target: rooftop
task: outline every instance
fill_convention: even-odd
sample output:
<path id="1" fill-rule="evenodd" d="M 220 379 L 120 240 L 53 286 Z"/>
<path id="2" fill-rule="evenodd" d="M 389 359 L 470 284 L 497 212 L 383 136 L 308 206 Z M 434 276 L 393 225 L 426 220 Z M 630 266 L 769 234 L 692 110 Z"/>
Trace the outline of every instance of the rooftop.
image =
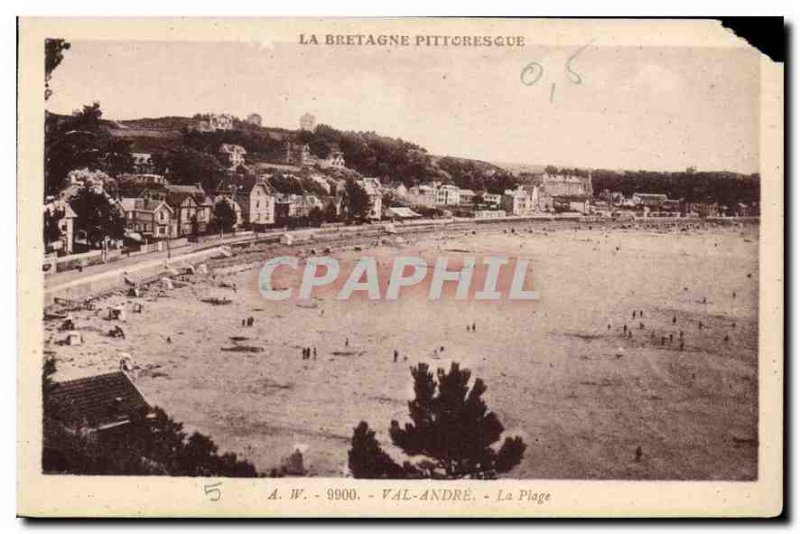
<path id="1" fill-rule="evenodd" d="M 50 398 L 61 411 L 66 421 L 85 425 L 94 430 L 129 422 L 129 414 L 140 411 L 148 412 L 151 407 L 126 374 L 120 371 L 67 381 L 54 383 Z"/>

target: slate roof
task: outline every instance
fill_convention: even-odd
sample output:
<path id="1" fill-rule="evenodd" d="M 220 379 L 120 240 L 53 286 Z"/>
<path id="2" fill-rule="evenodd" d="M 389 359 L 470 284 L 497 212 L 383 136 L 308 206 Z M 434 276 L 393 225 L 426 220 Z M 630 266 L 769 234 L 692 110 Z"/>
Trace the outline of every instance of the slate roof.
<path id="1" fill-rule="evenodd" d="M 130 413 L 141 411 L 150 411 L 150 406 L 139 391 L 123 371 L 115 372 L 55 383 L 49 397 L 60 411 L 64 420 L 76 424 L 83 424 L 93 430 L 128 422 Z"/>

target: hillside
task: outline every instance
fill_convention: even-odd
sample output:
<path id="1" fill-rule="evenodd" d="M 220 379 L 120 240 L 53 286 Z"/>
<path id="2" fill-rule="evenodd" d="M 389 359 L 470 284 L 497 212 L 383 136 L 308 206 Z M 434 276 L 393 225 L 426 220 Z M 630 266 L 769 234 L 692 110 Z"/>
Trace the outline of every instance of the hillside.
<path id="1" fill-rule="evenodd" d="M 246 149 L 246 161 L 253 171 L 260 167 L 281 175 L 293 174 L 304 180 L 308 177 L 308 170 L 286 165 L 287 144 L 307 145 L 313 156 L 324 158 L 334 151 L 341 151 L 346 163 L 347 170 L 328 169 L 319 172 L 335 182 L 358 176 L 378 177 L 384 183 L 401 182 L 408 186 L 436 181 L 453 184 L 461 188 L 498 193 L 511 189 L 545 170 L 539 164 L 495 163 L 471 159 L 429 154 L 426 149 L 412 142 L 371 132 L 341 131 L 321 123 L 312 131 L 264 127 L 233 119 L 233 128 L 227 130 L 197 131 L 201 119 L 175 116 L 116 121 L 103 119 L 99 106 L 95 104 L 72 116 L 48 114 L 46 120 L 46 186 L 49 193 L 60 191 L 69 170 L 84 167 L 103 170 L 113 175 L 132 170 L 131 151 L 152 153 L 157 172 L 170 172 L 171 178 L 179 183 L 202 183 L 209 186 L 228 173 L 218 159 L 219 147 L 224 143 L 239 145 Z M 759 201 L 760 176 L 724 172 L 676 172 L 621 171 L 596 169 L 591 171 L 596 195 L 606 190 L 621 192 L 627 196 L 635 192 L 665 193 L 671 198 L 682 198 L 688 201 L 706 201 L 712 199 L 724 204 L 749 203 Z M 562 169 L 558 172 L 586 175 L 589 169 Z M 291 182 L 287 182 L 287 190 L 297 190 Z"/>

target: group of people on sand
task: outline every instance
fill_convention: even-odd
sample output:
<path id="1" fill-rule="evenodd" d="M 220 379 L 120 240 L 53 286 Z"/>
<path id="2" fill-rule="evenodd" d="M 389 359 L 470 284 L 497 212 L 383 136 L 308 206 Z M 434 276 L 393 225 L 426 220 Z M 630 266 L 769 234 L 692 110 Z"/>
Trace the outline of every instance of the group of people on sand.
<path id="1" fill-rule="evenodd" d="M 243 318 L 241 323 L 242 327 L 251 327 L 254 325 L 255 319 L 251 316 L 250 316 L 246 318 Z"/>
<path id="2" fill-rule="evenodd" d="M 317 358 L 317 348 L 315 347 L 304 347 L 302 350 L 302 358 L 303 360 L 307 360 L 311 359 L 316 360 Z"/>
<path id="3" fill-rule="evenodd" d="M 657 342 L 662 346 L 671 345 L 676 341 L 675 334 L 671 332 L 667 335 L 662 335 L 658 336 L 654 330 L 650 330 L 650 341 Z M 684 330 L 679 328 L 677 334 L 678 347 L 681 352 L 685 349 L 685 339 Z M 632 328 L 629 328 L 627 324 L 623 324 L 622 329 L 622 333 L 623 337 L 632 338 L 633 336 Z M 633 310 L 631 314 L 632 319 L 643 319 L 644 315 L 643 310 Z M 701 331 L 708 326 L 701 319 L 697 321 L 697 329 Z M 676 328 L 678 320 L 677 315 L 673 314 L 671 324 Z M 730 340 L 730 335 L 726 333 L 722 341 L 727 344 Z M 640 321 L 638 327 L 641 331 L 646 328 L 644 322 Z M 732 320 L 731 325 L 732 330 L 736 328 L 736 322 Z M 706 297 L 703 297 L 702 302 L 704 305 L 708 302 Z M 731 295 L 734 300 L 737 295 L 735 290 Z M 610 323 L 606 326 L 609 332 L 612 327 Z M 688 291 L 688 288 L 683 289 Z"/>

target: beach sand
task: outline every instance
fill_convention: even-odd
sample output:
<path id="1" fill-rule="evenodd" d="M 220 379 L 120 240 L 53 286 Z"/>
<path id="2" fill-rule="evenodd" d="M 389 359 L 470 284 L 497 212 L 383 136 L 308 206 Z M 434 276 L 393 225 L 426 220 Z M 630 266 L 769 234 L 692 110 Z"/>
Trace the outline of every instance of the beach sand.
<path id="1" fill-rule="evenodd" d="M 299 446 L 310 476 L 343 476 L 352 430 L 361 419 L 368 422 L 389 452 L 399 460 L 402 454 L 389 444 L 389 420 L 407 421 L 407 403 L 413 395 L 409 367 L 419 361 L 446 368 L 455 360 L 487 383 L 486 404 L 498 414 L 508 433 L 522 436 L 528 445 L 523 463 L 508 475 L 515 478 L 753 480 L 757 475 L 757 382 L 758 226 L 751 225 L 691 231 L 580 229 L 507 233 L 497 229 L 472 235 L 429 235 L 412 244 L 332 252 L 344 265 L 365 253 L 376 256 L 383 269 L 397 255 L 465 257 L 498 254 L 527 258 L 539 301 L 518 302 L 428 301 L 417 294 L 392 302 L 357 299 L 341 303 L 326 295 L 307 303 L 265 301 L 258 291 L 258 263 L 270 256 L 251 254 L 249 268 L 236 267 L 236 259 L 209 265 L 215 277 L 197 275 L 189 284 L 158 294 L 153 287 L 140 300 L 117 294 L 98 300 L 96 311 L 72 311 L 77 328 L 85 336 L 83 345 L 61 347 L 57 321 L 46 321 L 46 354 L 56 354 L 59 380 L 117 370 L 121 353 L 129 353 L 138 368 L 131 374 L 145 397 L 191 429 L 208 434 L 225 451 L 238 452 L 267 472 Z M 125 322 L 105 320 L 107 307 L 121 304 L 129 309 Z M 231 305 L 211 305 L 200 300 L 211 295 L 232 298 Z M 111 338 L 105 334 L 115 324 L 122 324 L 126 339 Z M 302 360 L 302 347 L 317 347 L 317 360 Z M 143 303 L 143 313 L 129 313 L 134 300 Z M 679 329 L 685 332 L 685 350 L 678 350 Z M 242 318 L 254 317 L 254 327 L 241 327 Z M 675 340 L 662 346 L 659 339 L 672 333 Z M 643 318 L 631 319 L 632 310 L 643 310 Z M 633 330 L 631 339 L 622 334 L 623 325 Z M 395 348 L 400 352 L 400 363 L 391 361 Z M 637 446 L 642 448 L 641 461 L 634 459 Z M 236 291 L 218 284 L 236 282 Z M 446 347 L 436 358 L 434 348 Z M 475 321 L 476 332 L 465 329 Z"/>

